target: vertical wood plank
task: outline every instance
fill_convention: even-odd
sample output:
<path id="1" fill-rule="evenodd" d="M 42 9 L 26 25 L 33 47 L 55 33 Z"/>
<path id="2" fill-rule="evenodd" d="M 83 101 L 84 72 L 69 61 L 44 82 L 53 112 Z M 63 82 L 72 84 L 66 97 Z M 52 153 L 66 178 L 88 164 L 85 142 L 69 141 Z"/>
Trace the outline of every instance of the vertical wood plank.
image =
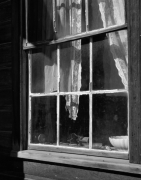
<path id="1" fill-rule="evenodd" d="M 21 24 L 22 26 L 21 6 L 21 0 L 13 0 L 11 1 L 12 9 L 12 80 L 13 98 L 13 146 L 12 144 L 14 150 L 16 151 L 21 149 L 20 138 L 21 138 L 20 133 L 21 128 L 20 124 L 20 120 L 21 118 L 20 113 L 22 108 L 20 105 L 20 98 L 21 100 L 20 94 L 22 94 L 23 90 L 23 89 L 19 87 L 21 86 L 23 82 L 21 82 L 21 76 L 20 72 L 22 63 L 21 58 L 22 37 L 22 31 Z"/>
<path id="2" fill-rule="evenodd" d="M 27 83 L 27 61 L 26 54 L 23 50 L 22 52 L 22 56 L 20 68 L 20 142 L 21 146 L 20 144 L 20 149 L 23 150 L 27 149 L 27 121 L 26 123 L 27 119 L 27 111 L 26 113 L 27 109 L 26 110 L 27 102 L 27 87 L 26 89 Z"/>
<path id="3" fill-rule="evenodd" d="M 11 22 L 10 24 L 8 20 L 7 22 L 2 23 L 0 26 L 0 35 L 1 33 L 0 40 L 0 44 L 4 43 L 11 42 Z"/>
<path id="4" fill-rule="evenodd" d="M 29 93 L 28 98 L 28 146 L 31 142 L 31 86 L 32 78 L 31 80 L 32 76 L 32 70 L 31 66 L 32 60 L 32 51 L 30 51 L 28 55 L 28 95 Z"/>
<path id="5" fill-rule="evenodd" d="M 20 60 L 19 58 L 20 64 L 20 150 L 24 150 L 27 149 L 27 77 L 28 73 L 27 62 L 27 57 L 26 53 L 22 50 L 23 40 L 25 33 L 25 24 L 23 24 L 23 22 L 25 23 L 25 21 L 22 22 L 23 18 L 24 15 L 25 17 L 25 11 L 24 13 L 25 7 L 25 1 L 21 1 L 20 4 L 20 25 L 20 44 L 21 46 L 19 47 L 20 55 Z"/>
<path id="6" fill-rule="evenodd" d="M 60 45 L 58 45 L 57 48 L 57 68 L 58 66 L 57 71 L 58 76 L 57 81 L 57 93 L 58 91 L 57 100 L 57 146 L 59 146 L 60 138 L 60 98 L 59 94 L 60 88 Z"/>
<path id="7" fill-rule="evenodd" d="M 92 149 L 92 137 L 93 133 L 92 124 L 93 123 L 92 120 L 93 122 L 92 111 L 92 92 L 91 94 L 92 86 L 92 60 L 93 56 L 92 58 L 93 50 L 92 45 L 93 47 L 92 40 L 94 39 L 90 38 L 90 46 L 89 44 L 90 48 L 89 50 L 90 54 L 90 84 L 89 89 L 90 87 L 89 102 L 89 119 L 90 117 L 89 124 L 89 149 Z"/>
<path id="8" fill-rule="evenodd" d="M 36 29 L 37 27 L 37 38 L 38 40 L 42 40 L 43 39 L 42 36 L 42 32 L 43 26 L 42 28 L 42 23 L 43 13 L 42 15 L 43 11 L 43 8 L 45 8 L 44 5 L 43 0 L 38 0 L 37 3 L 37 8 L 38 6 L 37 10 L 38 14 L 37 23 Z"/>
<path id="9" fill-rule="evenodd" d="M 141 71 L 140 50 L 140 34 L 139 30 L 140 20 L 139 14 L 140 8 L 140 0 L 130 0 L 128 1 L 127 2 L 127 17 L 128 29 L 129 51 L 129 152 L 130 162 L 132 163 L 136 163 L 140 164 L 141 162 Z"/>
<path id="10" fill-rule="evenodd" d="M 56 9 L 55 5 L 56 7 L 55 0 L 53 0 L 53 26 L 55 34 L 56 32 L 56 13 L 55 10 Z"/>
<path id="11" fill-rule="evenodd" d="M 70 27 L 70 34 L 72 34 L 72 26 L 71 28 L 72 20 L 72 0 L 69 0 L 69 15 Z"/>
<path id="12" fill-rule="evenodd" d="M 7 22 L 5 21 L 10 21 L 11 23 L 11 1 L 7 1 L 4 3 L 0 4 L 0 23 Z"/>
<path id="13" fill-rule="evenodd" d="M 89 30 L 88 16 L 88 0 L 85 0 L 85 11 L 86 25 L 86 32 L 90 31 Z"/>
<path id="14" fill-rule="evenodd" d="M 25 29 L 25 36 L 26 34 L 25 38 L 25 42 L 27 46 L 28 40 L 28 2 L 29 1 L 25 0 L 25 25 L 26 23 L 25 27 L 26 31 Z"/>

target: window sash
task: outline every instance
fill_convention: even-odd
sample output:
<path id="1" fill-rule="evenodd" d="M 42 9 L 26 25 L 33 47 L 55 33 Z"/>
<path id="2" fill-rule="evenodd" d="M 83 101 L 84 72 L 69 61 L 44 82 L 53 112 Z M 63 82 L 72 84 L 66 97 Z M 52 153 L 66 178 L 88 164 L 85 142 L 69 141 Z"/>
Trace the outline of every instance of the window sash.
<path id="1" fill-rule="evenodd" d="M 40 47 L 41 46 L 47 45 L 60 44 L 66 42 L 77 40 L 88 37 L 90 37 L 98 35 L 105 33 L 108 33 L 117 31 L 121 30 L 128 29 L 127 24 L 123 24 L 125 25 L 117 25 L 109 27 L 105 29 L 101 28 L 103 29 L 101 29 L 90 31 L 86 33 L 82 33 L 74 35 L 66 36 L 68 37 L 61 38 L 57 40 L 49 41 L 45 41 L 47 40 L 39 42 L 31 43 L 27 41 L 27 43 L 23 45 L 23 50 L 28 50 Z"/>
<path id="2" fill-rule="evenodd" d="M 22 156 L 17 156 L 17 152 L 23 154 L 23 150 L 27 149 L 27 132 L 26 134 L 28 124 L 27 123 L 27 116 L 26 111 L 27 103 L 26 99 L 27 87 L 28 84 L 26 76 L 27 69 L 26 68 L 27 62 L 27 58 L 25 58 L 25 53 L 23 50 L 34 48 L 38 47 L 31 44 L 30 48 L 23 48 L 22 43 L 22 35 L 21 28 L 25 28 L 23 26 L 24 23 L 22 17 L 24 16 L 23 5 L 23 1 L 15 0 L 17 1 L 12 1 L 12 33 L 12 46 L 13 52 L 12 50 L 13 68 L 13 77 L 15 82 L 13 86 L 14 91 L 14 103 L 13 108 L 14 108 L 13 131 L 13 140 L 12 138 L 13 145 L 13 149 L 15 152 L 15 156 L 18 157 L 27 158 L 31 159 L 31 153 L 26 154 Z M 129 99 L 129 140 L 130 144 L 129 149 L 129 162 L 128 167 L 133 165 L 129 163 L 140 164 L 141 164 L 141 142 L 140 144 L 141 136 L 141 128 L 140 123 L 141 115 L 140 111 L 141 103 L 140 98 L 141 100 L 141 92 L 140 94 L 141 89 L 140 84 L 141 81 L 140 76 L 141 72 L 140 49 L 140 13 L 141 5 L 140 0 L 126 0 L 127 12 L 128 33 L 129 55 Z M 50 156 L 50 152 L 48 157 L 46 158 L 42 155 L 41 151 L 35 151 L 37 150 L 41 150 L 41 148 L 32 148 L 36 149 L 33 153 L 32 159 L 35 159 L 43 161 L 47 161 Z M 98 163 L 98 168 L 103 168 L 103 159 L 102 157 L 99 165 Z M 37 158 L 34 156 L 36 152 L 42 158 Z M 58 162 L 63 162 L 58 160 L 58 156 L 60 156 L 60 153 L 57 153 L 57 158 Z M 119 167 L 115 166 L 116 170 L 121 170 Z M 81 159 L 85 158 L 89 157 L 84 155 Z M 107 168 L 107 161 L 104 168 Z M 101 158 L 97 157 L 96 161 L 100 159 Z M 19 26 L 15 26 L 15 24 L 20 24 Z M 129 168 L 129 172 L 131 172 L 131 168 Z M 112 159 L 110 158 L 106 158 L 107 160 Z M 138 165 L 135 165 L 136 170 Z M 21 81 L 19 83 L 19 76 Z M 48 152 L 42 152 L 46 154 Z M 88 166 L 85 163 L 84 166 Z M 20 100 L 18 99 L 20 95 Z M 50 151 L 53 149 L 48 149 Z M 72 159 L 72 164 L 74 163 Z M 116 165 L 117 160 L 115 160 Z M 71 163 L 67 161 L 68 164 Z M 21 54 L 24 54 L 22 57 Z"/>
<path id="3" fill-rule="evenodd" d="M 122 89 L 102 90 L 92 90 L 92 88 L 91 87 L 89 91 L 75 92 L 59 92 L 60 74 L 60 45 L 57 45 L 57 57 L 58 69 L 57 84 L 58 84 L 57 88 L 57 92 L 49 93 L 31 93 L 31 63 L 32 59 L 31 58 L 31 54 L 32 50 L 29 50 L 29 112 L 29 117 L 28 122 L 29 120 L 28 130 L 29 138 L 28 145 L 28 149 L 35 149 L 56 151 L 69 152 L 81 154 L 92 154 L 98 156 L 105 156 L 119 158 L 128 159 L 128 151 L 126 152 L 118 152 L 103 150 L 98 150 L 92 149 L 92 125 L 93 121 L 92 114 L 92 95 L 95 94 L 117 93 L 124 92 L 128 94 L 128 92 L 126 89 Z M 60 119 L 59 121 L 60 115 L 59 107 L 60 105 L 60 96 L 63 95 L 67 95 L 67 94 L 71 95 L 75 94 L 76 95 L 89 95 L 89 149 L 82 148 L 64 147 L 59 144 L 60 140 L 59 141 L 60 133 L 59 125 Z M 34 97 L 45 97 L 48 96 L 57 96 L 57 143 L 56 145 L 42 144 L 35 144 L 30 142 L 31 138 L 31 98 Z M 90 39 L 89 43 L 89 47 L 90 71 L 90 87 L 92 83 L 92 74 L 93 48 L 93 44 L 91 36 Z"/>
<path id="4" fill-rule="evenodd" d="M 88 4 L 88 0 L 84 0 L 85 2 L 85 10 L 86 28 L 86 32 L 82 32 L 78 34 L 72 35 L 68 35 L 65 37 L 60 38 L 56 40 L 49 41 L 45 40 L 41 41 L 29 42 L 28 37 L 28 17 L 29 19 L 28 11 L 29 9 L 28 4 L 28 0 L 25 0 L 25 17 L 26 33 L 26 42 L 23 46 L 23 50 L 26 50 L 38 47 L 39 46 L 45 45 L 58 44 L 65 42 L 71 41 L 74 40 L 82 39 L 83 38 L 92 36 L 104 33 L 108 33 L 114 31 L 122 30 L 123 29 L 127 29 L 126 16 L 126 0 L 125 1 L 125 24 L 119 25 L 113 25 L 106 27 L 100 28 L 102 29 L 89 30 L 89 17 L 88 10 L 89 12 Z M 53 0 L 53 22 L 54 32 L 56 32 L 56 0 Z M 71 5 L 72 1 L 73 0 L 68 0 Z"/>
<path id="5" fill-rule="evenodd" d="M 59 65 L 60 62 L 60 51 L 59 44 L 64 43 L 62 42 L 67 42 L 80 39 L 87 37 L 91 38 L 90 45 L 90 84 L 92 81 L 92 38 L 90 37 L 95 36 L 104 33 L 114 32 L 119 30 L 126 29 L 127 29 L 127 24 L 121 25 L 115 25 L 104 29 L 104 28 L 96 30 L 88 31 L 88 8 L 87 8 L 86 9 L 86 27 L 87 31 L 84 33 L 82 33 L 74 35 L 70 35 L 66 37 L 61 38 L 57 40 L 49 41 L 44 41 L 36 42 L 32 43 L 28 42 L 28 22 L 27 24 L 28 18 L 28 8 L 27 1 L 29 0 L 25 0 L 26 2 L 26 42 L 23 46 L 23 50 L 26 50 L 30 52 L 30 50 L 46 45 L 58 44 L 57 53 L 57 57 L 58 65 Z M 92 114 L 92 96 L 94 94 L 115 93 L 122 92 L 126 92 L 128 91 L 122 89 L 120 90 L 114 89 L 116 90 L 102 90 L 98 91 L 94 90 L 93 91 L 91 90 L 87 92 L 86 91 L 80 92 L 69 92 L 67 93 L 59 92 L 59 87 L 58 88 L 58 92 L 56 93 L 45 94 L 37 93 L 31 93 L 30 90 L 31 82 L 29 76 L 29 113 L 30 115 L 31 109 L 31 105 L 30 107 L 31 101 L 31 97 L 47 96 L 52 95 L 56 95 L 57 97 L 57 146 L 52 147 L 51 145 L 35 145 L 30 143 L 31 134 L 31 116 L 29 115 L 29 122 L 28 127 L 29 127 L 28 131 L 29 135 L 28 148 L 31 149 L 44 149 L 48 150 L 50 149 L 54 151 L 55 148 L 58 152 L 58 148 L 61 149 L 66 152 L 68 148 L 68 152 L 71 150 L 79 154 L 80 149 L 75 149 L 68 147 L 60 147 L 59 142 L 59 97 L 60 95 L 73 94 L 88 94 L 90 98 L 89 107 L 90 105 L 90 114 Z M 88 153 L 86 149 L 85 149 L 80 152 L 80 154 L 91 154 L 103 156 L 114 157 L 126 159 L 128 159 L 128 153 L 118 152 L 114 153 L 114 152 L 103 151 L 105 152 L 98 150 L 96 153 L 96 150 L 92 149 L 92 115 L 90 117 L 89 123 L 90 122 L 89 127 L 90 125 L 89 136 L 90 140 Z M 89 1 L 85 0 L 86 6 L 86 7 L 88 6 L 88 2 Z M 58 77 L 58 83 L 59 81 L 59 75 Z M 59 70 L 59 66 L 58 67 L 58 71 Z M 52 1 L 55 2 L 55 0 Z M 59 82 L 58 85 L 59 86 Z"/>

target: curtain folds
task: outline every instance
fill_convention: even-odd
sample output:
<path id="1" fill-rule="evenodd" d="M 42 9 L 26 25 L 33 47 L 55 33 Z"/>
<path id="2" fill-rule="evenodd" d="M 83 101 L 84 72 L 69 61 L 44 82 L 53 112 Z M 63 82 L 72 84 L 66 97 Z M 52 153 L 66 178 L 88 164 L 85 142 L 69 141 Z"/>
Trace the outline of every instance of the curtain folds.
<path id="1" fill-rule="evenodd" d="M 77 40 L 66 44 L 68 45 L 67 49 L 65 53 L 60 52 L 61 56 L 60 63 L 60 92 L 75 92 L 80 91 L 81 87 L 82 62 L 81 61 L 82 49 L 81 40 Z M 82 17 L 84 7 L 82 8 L 82 0 L 56 0 L 56 28 L 57 32 L 56 35 L 56 39 L 69 35 L 73 35 L 81 33 L 84 19 L 84 14 Z M 109 47 L 113 57 L 113 60 L 118 71 L 118 73 L 125 88 L 128 89 L 128 67 L 127 69 L 128 61 L 127 30 L 122 30 L 120 31 L 113 32 L 106 34 L 108 39 Z M 87 1 L 93 6 L 96 4 L 98 8 L 97 9 L 101 23 L 102 24 L 100 28 L 106 28 L 115 25 L 120 25 L 125 24 L 125 4 L 124 0 L 91 0 Z M 69 117 L 74 120 L 76 120 L 79 106 L 79 95 L 66 95 L 66 108 L 69 112 Z M 51 68 L 46 67 L 45 71 L 46 77 L 51 75 L 50 83 L 52 87 L 49 89 L 56 90 L 57 87 L 53 84 L 53 77 L 55 73 L 57 68 L 54 66 Z M 51 91 L 47 88 L 49 88 L 48 83 L 46 83 L 46 91 Z M 96 14 L 96 12 L 91 12 L 91 16 L 94 17 Z M 65 44 L 61 44 L 61 47 L 65 48 Z"/>
<path id="2" fill-rule="evenodd" d="M 127 69 L 128 61 L 128 55 L 127 36 L 127 31 L 125 30 L 121 30 L 123 31 L 114 32 L 110 33 L 107 35 L 109 42 L 111 52 L 113 56 L 114 61 L 120 77 L 125 88 L 126 89 L 128 89 L 128 67 Z M 101 13 L 101 18 L 103 23 L 103 27 L 106 28 L 112 25 L 121 25 L 125 23 L 125 4 L 124 0 L 98 0 L 100 13 Z"/>
<path id="3" fill-rule="evenodd" d="M 72 92 L 80 91 L 81 85 L 81 40 L 76 40 L 71 43 L 72 49 L 71 47 L 72 53 L 71 51 L 72 56 L 71 63 L 71 68 L 70 66 L 72 76 L 71 89 Z M 81 15 L 82 17 L 81 8 L 81 0 L 72 0 L 72 2 L 70 4 L 70 30 L 71 34 L 76 34 L 81 33 Z M 79 95 L 66 95 L 66 108 L 69 112 L 69 116 L 71 119 L 76 120 L 79 106 Z"/>

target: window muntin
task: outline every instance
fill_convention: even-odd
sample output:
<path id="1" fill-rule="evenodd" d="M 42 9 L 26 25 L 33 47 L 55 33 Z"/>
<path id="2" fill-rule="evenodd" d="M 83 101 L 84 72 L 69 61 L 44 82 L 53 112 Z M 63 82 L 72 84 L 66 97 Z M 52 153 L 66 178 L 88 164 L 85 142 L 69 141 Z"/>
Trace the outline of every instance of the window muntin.
<path id="1" fill-rule="evenodd" d="M 127 66 L 128 62 L 127 43 L 127 30 L 121 30 L 117 31 L 120 26 L 112 32 L 108 33 L 100 33 L 97 35 L 92 35 L 88 38 L 84 38 L 80 36 L 77 40 L 64 43 L 57 43 L 57 45 L 41 45 L 44 47 L 29 51 L 29 97 L 29 147 L 33 148 L 32 145 L 44 145 L 41 147 L 49 147 L 50 145 L 54 147 L 67 147 L 93 150 L 92 149 L 104 150 L 110 152 L 115 150 L 109 142 L 108 137 L 111 136 L 116 135 L 109 132 L 110 128 L 105 128 L 110 124 L 114 125 L 111 128 L 115 128 L 114 120 L 117 123 L 117 129 L 123 129 L 117 134 L 120 135 L 127 135 L 128 123 L 127 109 L 128 103 L 128 87 Z M 44 130 L 40 131 L 37 124 L 40 124 L 39 119 L 40 105 L 39 101 L 45 107 L 49 100 L 55 98 L 56 100 L 54 106 L 56 109 L 54 119 L 51 126 L 48 133 L 50 134 L 52 128 L 54 132 L 52 136 L 55 136 L 55 140 L 48 140 L 47 134 L 44 125 L 43 126 Z M 103 105 L 99 111 L 97 104 L 101 104 L 102 101 L 106 101 L 102 104 L 120 104 L 113 106 L 114 110 L 109 113 L 107 109 Z M 37 115 L 31 113 L 35 108 L 32 104 L 33 98 L 38 99 L 48 99 L 47 101 L 37 100 L 36 103 L 37 111 Z M 98 111 L 102 114 L 106 112 L 101 121 L 105 121 L 105 127 L 98 119 L 101 115 L 94 115 Z M 42 114 L 47 117 L 51 116 L 49 111 L 43 112 L 51 106 L 43 109 Z M 104 126 L 105 130 L 99 131 L 95 128 L 95 124 L 100 124 L 101 130 Z M 42 124 L 49 124 L 50 127 L 49 118 L 42 119 Z M 121 109 L 119 108 L 121 101 L 123 104 L 124 113 L 120 114 Z M 69 66 L 70 74 L 66 71 Z M 67 79 L 66 73 L 69 77 L 70 83 Z M 89 4 L 85 1 L 84 7 Z M 41 52 L 42 55 L 38 55 L 38 51 Z M 47 58 L 50 64 L 45 62 Z M 125 19 L 121 22 L 125 23 Z M 33 122 L 35 118 L 37 122 Z M 86 19 L 88 19 L 87 12 Z M 65 64 L 68 66 L 66 69 Z"/>
<path id="2" fill-rule="evenodd" d="M 125 7 L 125 1 L 123 0 L 94 0 L 37 0 L 32 3 L 32 0 L 28 0 L 28 10 L 27 14 L 28 18 L 27 24 L 28 28 L 28 32 L 27 34 L 29 42 L 46 41 L 44 40 L 50 41 L 55 40 L 66 37 L 71 35 L 75 35 L 83 33 L 88 33 L 95 30 L 104 29 L 115 26 L 120 26 L 126 24 Z"/>

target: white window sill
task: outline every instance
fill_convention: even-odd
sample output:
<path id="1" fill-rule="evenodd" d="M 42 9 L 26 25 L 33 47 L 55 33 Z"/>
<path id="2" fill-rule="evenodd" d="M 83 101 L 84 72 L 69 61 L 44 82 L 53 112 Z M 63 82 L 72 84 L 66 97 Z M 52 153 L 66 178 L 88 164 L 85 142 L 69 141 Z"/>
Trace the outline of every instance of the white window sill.
<path id="1" fill-rule="evenodd" d="M 32 150 L 24 150 L 26 151 L 12 152 L 11 153 L 11 157 L 23 158 L 24 159 L 37 160 L 45 162 L 50 162 L 62 164 L 78 166 L 80 167 L 95 168 L 107 170 L 111 170 L 115 171 L 131 173 L 136 174 L 141 174 L 141 165 L 129 163 L 129 160 L 117 159 L 113 158 L 97 157 L 85 155 L 80 155 L 64 153 L 49 152 Z"/>

